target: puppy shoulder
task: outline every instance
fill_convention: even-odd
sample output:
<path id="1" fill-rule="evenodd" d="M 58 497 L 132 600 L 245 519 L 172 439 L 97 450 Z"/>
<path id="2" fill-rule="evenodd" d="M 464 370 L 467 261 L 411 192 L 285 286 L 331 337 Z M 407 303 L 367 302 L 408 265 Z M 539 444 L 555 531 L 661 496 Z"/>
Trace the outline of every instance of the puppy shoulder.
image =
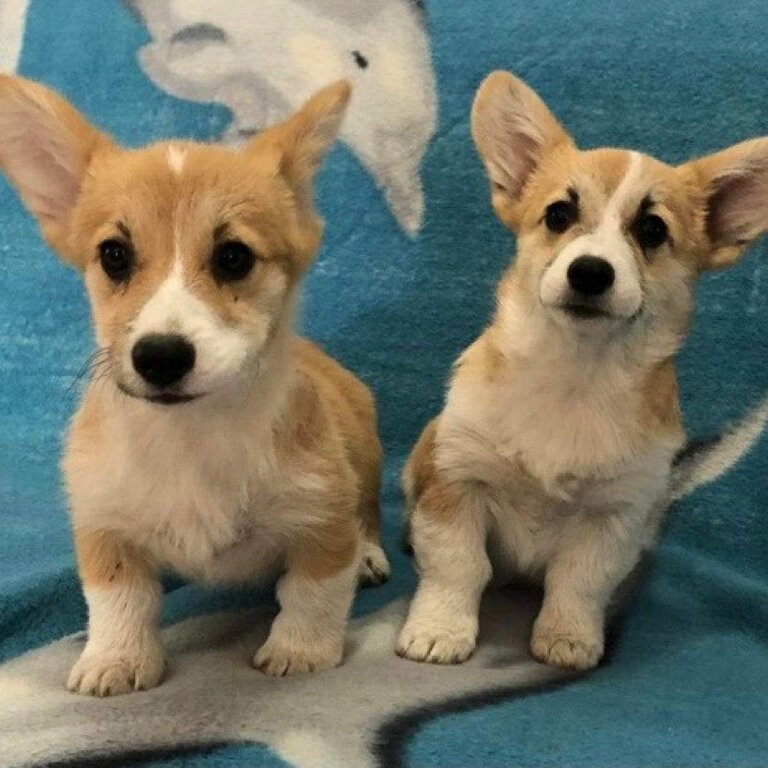
<path id="1" fill-rule="evenodd" d="M 372 414 L 375 408 L 373 395 L 365 384 L 351 372 L 331 357 L 313 342 L 297 337 L 294 342 L 300 371 L 313 379 L 321 395 L 325 395 L 330 399 L 343 399 L 356 412 L 362 414 Z"/>
<path id="2" fill-rule="evenodd" d="M 451 380 L 451 386 L 472 387 L 491 386 L 499 382 L 511 365 L 498 346 L 496 329 L 492 326 L 488 329 L 460 355 L 454 365 Z"/>

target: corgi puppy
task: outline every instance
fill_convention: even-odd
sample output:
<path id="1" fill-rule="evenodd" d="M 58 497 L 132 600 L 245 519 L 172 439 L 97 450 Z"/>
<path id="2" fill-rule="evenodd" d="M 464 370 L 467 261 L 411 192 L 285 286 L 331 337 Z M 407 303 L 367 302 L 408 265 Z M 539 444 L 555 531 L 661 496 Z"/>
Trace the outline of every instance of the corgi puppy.
<path id="1" fill-rule="evenodd" d="M 442 413 L 425 428 L 404 469 L 403 482 L 420 582 L 397 646 L 398 654 L 413 660 L 446 663 L 465 661 L 476 645 L 480 596 L 490 579 L 532 578 L 544 586 L 544 600 L 529 641 L 533 657 L 549 664 L 581 670 L 595 666 L 603 655 L 605 611 L 617 588 L 654 542 L 667 502 L 673 458 L 684 443 L 674 359 L 690 325 L 695 278 L 702 270 L 734 263 L 749 243 L 768 229 L 768 138 L 750 141 L 675 168 L 639 152 L 611 149 L 580 151 L 539 97 L 511 73 L 495 72 L 482 83 L 472 109 L 472 135 L 488 173 L 494 212 L 517 236 L 517 257 L 498 285 L 496 313 L 488 329 L 458 358 Z"/>
<path id="2" fill-rule="evenodd" d="M 381 454 L 372 395 L 358 379 L 292 330 L 299 284 L 320 243 L 323 226 L 313 207 L 313 176 L 338 132 L 350 95 L 350 85 L 341 81 L 319 92 L 288 120 L 256 136 L 242 150 L 180 141 L 164 142 L 131 151 L 94 128 L 60 96 L 37 83 L 0 75 L 0 168 L 14 185 L 52 248 L 82 273 L 90 299 L 98 348 L 93 376 L 71 426 L 63 460 L 79 572 L 89 612 L 87 643 L 67 682 L 73 692 L 106 696 L 157 686 L 165 668 L 158 625 L 162 595 L 159 577 L 165 569 L 207 583 L 230 584 L 282 573 L 276 590 L 281 609 L 253 663 L 268 675 L 291 675 L 330 668 L 341 663 L 345 625 L 358 581 L 382 582 L 390 568 L 379 544 L 378 502 Z"/>

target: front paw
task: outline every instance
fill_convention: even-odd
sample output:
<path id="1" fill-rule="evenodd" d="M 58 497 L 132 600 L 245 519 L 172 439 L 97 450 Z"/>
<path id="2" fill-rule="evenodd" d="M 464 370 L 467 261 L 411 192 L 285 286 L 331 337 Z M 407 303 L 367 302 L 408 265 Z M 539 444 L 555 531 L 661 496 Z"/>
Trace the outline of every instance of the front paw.
<path id="1" fill-rule="evenodd" d="M 400 635 L 396 647 L 396 652 L 399 656 L 415 661 L 439 664 L 457 664 L 466 661 L 474 651 L 476 644 L 476 630 L 472 627 L 448 630 L 443 627 L 431 627 L 407 622 Z"/>
<path id="2" fill-rule="evenodd" d="M 534 626 L 530 647 L 532 655 L 541 662 L 558 667 L 577 670 L 587 670 L 595 667 L 602 657 L 604 645 L 601 631 L 587 632 L 566 626 Z"/>
<path id="3" fill-rule="evenodd" d="M 72 669 L 66 686 L 71 692 L 102 697 L 125 694 L 133 691 L 146 690 L 157 686 L 162 678 L 165 667 L 164 653 L 158 644 L 135 649 L 104 652 L 90 651 L 87 646 Z"/>
<path id="4" fill-rule="evenodd" d="M 293 638 L 275 638 L 270 636 L 254 656 L 253 665 L 259 670 L 267 675 L 276 677 L 302 675 L 320 671 L 338 666 L 342 662 L 343 650 L 343 641 L 313 644 Z"/>

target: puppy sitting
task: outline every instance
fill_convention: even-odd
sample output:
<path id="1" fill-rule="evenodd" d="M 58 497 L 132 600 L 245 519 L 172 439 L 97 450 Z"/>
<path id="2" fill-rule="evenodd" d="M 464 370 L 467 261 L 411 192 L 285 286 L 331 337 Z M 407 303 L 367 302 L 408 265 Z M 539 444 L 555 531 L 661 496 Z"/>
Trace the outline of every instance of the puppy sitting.
<path id="1" fill-rule="evenodd" d="M 91 302 L 98 348 L 96 372 L 71 427 L 63 465 L 70 501 L 78 565 L 89 610 L 88 642 L 68 681 L 70 690 L 100 696 L 157 686 L 165 665 L 158 627 L 161 604 L 160 571 L 169 568 L 191 579 L 221 584 L 248 581 L 282 569 L 277 595 L 282 608 L 253 663 L 269 675 L 297 674 L 332 667 L 342 660 L 344 628 L 359 576 L 374 583 L 387 577 L 388 563 L 378 541 L 378 497 L 381 455 L 372 397 L 363 384 L 317 348 L 293 334 L 294 305 L 300 281 L 320 243 L 323 225 L 313 209 L 313 176 L 337 133 L 351 92 L 343 81 L 318 92 L 294 117 L 254 138 L 241 151 L 187 142 L 162 143 L 125 151 L 93 127 L 58 95 L 32 82 L 0 76 L 0 165 L 36 218 L 49 245 L 83 273 Z"/>
<path id="2" fill-rule="evenodd" d="M 605 610 L 615 590 L 654 541 L 667 500 L 672 460 L 685 441 L 679 411 L 674 357 L 686 334 L 691 316 L 694 281 L 701 270 L 734 263 L 751 241 L 768 228 L 768 139 L 754 140 L 676 168 L 639 153 L 613 149 L 580 151 L 535 93 L 509 73 L 491 74 L 478 91 L 472 114 L 472 133 L 490 177 L 493 206 L 500 220 L 517 233 L 518 256 L 499 284 L 497 309 L 491 326 L 458 358 L 443 413 L 426 427 L 404 470 L 404 487 L 410 512 L 411 535 L 421 579 L 398 643 L 399 654 L 418 661 L 461 662 L 471 654 L 477 640 L 479 599 L 492 573 L 499 579 L 521 576 L 543 582 L 545 597 L 530 640 L 532 655 L 549 664 L 582 669 L 594 666 L 603 655 Z"/>

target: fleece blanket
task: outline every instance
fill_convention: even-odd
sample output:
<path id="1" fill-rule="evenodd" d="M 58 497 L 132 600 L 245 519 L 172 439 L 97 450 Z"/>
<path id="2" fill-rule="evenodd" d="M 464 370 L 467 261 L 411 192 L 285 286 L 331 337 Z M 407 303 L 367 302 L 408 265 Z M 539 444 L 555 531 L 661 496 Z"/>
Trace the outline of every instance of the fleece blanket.
<path id="1" fill-rule="evenodd" d="M 693 332 L 680 361 L 683 408 L 692 447 L 682 466 L 686 479 L 642 586 L 613 634 L 607 662 L 587 676 L 568 676 L 532 662 L 525 647 L 538 596 L 513 590 L 489 593 L 483 609 L 479 651 L 465 666 L 438 668 L 400 661 L 390 651 L 416 578 L 400 543 L 402 505 L 396 476 L 422 425 L 439 409 L 450 364 L 489 319 L 495 282 L 513 254 L 514 242 L 491 215 L 486 180 L 469 138 L 468 115 L 474 89 L 488 70 L 510 68 L 537 88 L 582 145 L 634 146 L 675 162 L 768 131 L 768 5 L 762 0 L 653 0 L 622 4 L 603 0 L 227 0 L 0 0 L 0 70 L 15 71 L 57 87 L 99 125 L 130 146 L 172 136 L 236 142 L 284 115 L 316 88 L 342 75 L 354 81 L 355 97 L 343 133 L 320 178 L 317 200 L 328 225 L 325 243 L 306 285 L 302 327 L 376 390 L 387 457 L 383 493 L 385 540 L 394 573 L 388 585 L 357 596 L 344 667 L 304 680 L 267 680 L 245 664 L 276 610 L 269 585 L 222 592 L 169 580 L 164 621 L 172 658 L 167 681 L 155 690 L 105 701 L 74 697 L 62 690 L 68 668 L 83 642 L 85 607 L 79 591 L 57 465 L 61 434 L 79 396 L 78 376 L 92 344 L 86 301 L 78 277 L 55 261 L 9 187 L 0 185 L 0 766 L 306 767 L 725 766 L 748 768 L 768 765 L 768 495 L 766 247 L 757 245 L 734 270 L 707 276 L 699 286 Z"/>

